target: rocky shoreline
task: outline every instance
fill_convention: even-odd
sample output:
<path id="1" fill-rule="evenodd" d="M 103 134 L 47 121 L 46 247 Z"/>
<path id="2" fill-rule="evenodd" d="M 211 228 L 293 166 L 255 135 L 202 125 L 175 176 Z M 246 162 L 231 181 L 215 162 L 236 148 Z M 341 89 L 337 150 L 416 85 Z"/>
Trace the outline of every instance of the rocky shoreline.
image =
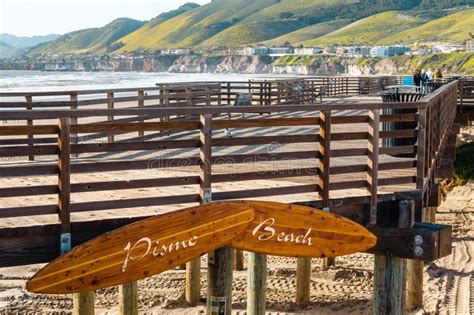
<path id="1" fill-rule="evenodd" d="M 38 60 L 33 58 L 17 59 L 13 60 L 5 59 L 0 60 L 0 70 L 31 70 L 54 71 L 132 71 L 155 72 L 188 73 L 228 73 L 261 74 L 317 75 L 325 76 L 330 75 L 366 75 L 389 74 L 411 73 L 414 66 L 422 66 L 431 67 L 431 60 L 427 58 L 422 62 L 414 57 L 392 58 L 349 58 L 323 55 L 294 57 L 290 56 L 279 57 L 267 56 L 241 56 L 237 55 L 217 56 L 193 55 L 158 55 L 127 58 L 120 59 L 109 56 L 81 58 L 58 58 L 54 59 L 44 58 Z M 451 73 L 465 73 L 457 64 L 458 68 L 444 68 Z"/>

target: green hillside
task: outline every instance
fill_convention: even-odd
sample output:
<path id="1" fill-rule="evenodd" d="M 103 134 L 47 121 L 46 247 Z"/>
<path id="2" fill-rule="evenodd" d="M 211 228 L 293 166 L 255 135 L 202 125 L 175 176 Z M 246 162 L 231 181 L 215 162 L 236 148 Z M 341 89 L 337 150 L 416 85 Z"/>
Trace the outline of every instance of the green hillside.
<path id="1" fill-rule="evenodd" d="M 393 34 L 397 34 L 402 31 L 416 27 L 424 23 L 420 18 L 392 11 L 374 15 L 350 24 L 340 29 L 320 37 L 303 42 L 303 44 L 308 46 L 315 45 L 346 44 L 373 44 Z"/>
<path id="2" fill-rule="evenodd" d="M 109 52 L 117 48 L 113 46 L 114 42 L 118 39 L 134 31 L 143 25 L 143 22 L 126 18 L 119 18 L 101 28 L 92 28 L 68 33 L 51 42 L 45 43 L 33 48 L 29 52 L 29 54 L 67 53 L 81 53 L 85 52 L 104 53 Z"/>
<path id="3" fill-rule="evenodd" d="M 145 50 L 152 51 L 169 48 L 194 48 L 203 49 L 241 46 L 262 43 L 269 45 L 280 45 L 287 43 L 309 46 L 356 44 L 377 44 L 440 40 L 466 41 L 469 32 L 474 32 L 474 10 L 465 8 L 474 4 L 474 0 L 284 0 L 213 0 L 204 6 L 188 3 L 174 10 L 159 15 L 146 23 L 124 18 L 118 19 L 103 27 L 82 30 L 66 34 L 56 40 L 32 48 L 30 54 L 42 53 L 46 54 L 77 53 L 87 52 L 98 53 L 119 53 Z"/>
<path id="4" fill-rule="evenodd" d="M 398 34 L 395 34 L 379 42 L 386 43 L 400 42 L 407 43 L 441 41 L 446 41 L 463 42 L 469 38 L 469 33 L 474 33 L 474 9 L 470 9 L 455 13 L 435 20 L 427 23 L 416 28 L 405 31 Z"/>
<path id="5" fill-rule="evenodd" d="M 259 42 L 272 39 L 306 27 L 326 22 L 351 19 L 355 20 L 388 10 L 400 10 L 413 8 L 420 4 L 420 0 L 311 0 L 213 0 L 212 2 L 201 7 L 193 9 L 160 23 L 148 23 L 135 32 L 119 40 L 124 46 L 118 51 L 131 51 L 144 49 L 153 50 L 162 48 L 191 47 L 195 46 L 200 47 L 220 46 L 231 47 Z"/>
<path id="6" fill-rule="evenodd" d="M 338 20 L 333 21 L 320 23 L 299 29 L 295 31 L 272 39 L 264 42 L 264 44 L 277 46 L 282 45 L 286 43 L 295 44 L 303 42 L 314 39 L 320 37 L 337 30 L 349 24 L 352 21 L 349 19 L 342 19 Z"/>

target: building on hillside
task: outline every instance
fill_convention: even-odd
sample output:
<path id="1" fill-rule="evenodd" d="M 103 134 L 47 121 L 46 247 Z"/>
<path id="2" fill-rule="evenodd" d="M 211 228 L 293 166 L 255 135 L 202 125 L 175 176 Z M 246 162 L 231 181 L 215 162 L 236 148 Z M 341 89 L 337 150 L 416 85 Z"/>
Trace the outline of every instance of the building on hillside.
<path id="1" fill-rule="evenodd" d="M 316 47 L 303 47 L 299 48 L 295 48 L 294 50 L 294 54 L 297 55 L 313 55 L 322 53 L 324 51 L 320 48 Z"/>
<path id="2" fill-rule="evenodd" d="M 474 38 L 469 40 L 466 43 L 466 51 L 471 52 L 473 52 L 474 50 Z"/>
<path id="3" fill-rule="evenodd" d="M 367 57 L 371 55 L 371 47 L 369 46 L 354 46 L 347 48 L 347 53 L 349 57 Z"/>
<path id="4" fill-rule="evenodd" d="M 395 45 L 393 46 L 388 46 L 388 56 L 398 56 L 403 55 L 407 52 L 411 51 L 411 48 L 405 45 Z"/>
<path id="5" fill-rule="evenodd" d="M 293 47 L 273 47 L 269 48 L 269 53 L 267 54 L 274 55 L 284 55 L 293 54 L 294 52 L 294 51 Z"/>
<path id="6" fill-rule="evenodd" d="M 383 46 L 372 47 L 370 53 L 371 57 L 378 57 L 383 58 L 388 57 L 388 48 L 389 47 Z"/>
<path id="7" fill-rule="evenodd" d="M 240 54 L 243 55 L 249 55 L 247 56 L 254 55 L 268 55 L 270 52 L 269 48 L 265 46 L 252 47 L 248 46 L 240 50 Z"/>
<path id="8" fill-rule="evenodd" d="M 373 47 L 370 51 L 370 55 L 373 57 L 378 57 L 382 58 L 403 55 L 411 51 L 411 48 L 405 45 L 396 45 L 392 46 L 379 46 Z"/>

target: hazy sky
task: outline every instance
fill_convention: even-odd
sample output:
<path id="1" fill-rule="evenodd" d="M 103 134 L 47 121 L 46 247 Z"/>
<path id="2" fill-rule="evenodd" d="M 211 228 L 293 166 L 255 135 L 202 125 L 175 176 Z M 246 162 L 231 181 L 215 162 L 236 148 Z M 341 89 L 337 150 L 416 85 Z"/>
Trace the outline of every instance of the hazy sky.
<path id="1" fill-rule="evenodd" d="M 0 0 L 0 33 L 8 33 L 20 36 L 45 35 L 46 34 L 57 33 L 61 34 L 80 29 L 85 28 L 102 26 L 115 19 L 121 17 L 127 17 L 142 20 L 147 20 L 156 16 L 160 13 L 175 9 L 179 6 L 187 2 L 193 2 L 201 4 L 210 2 L 210 0 Z"/>

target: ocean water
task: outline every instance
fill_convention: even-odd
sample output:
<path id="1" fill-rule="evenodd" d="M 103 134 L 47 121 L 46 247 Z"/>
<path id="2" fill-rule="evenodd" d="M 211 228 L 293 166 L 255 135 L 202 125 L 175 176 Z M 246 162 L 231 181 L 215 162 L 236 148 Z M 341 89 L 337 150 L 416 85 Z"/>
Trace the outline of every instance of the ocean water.
<path id="1" fill-rule="evenodd" d="M 289 76 L 267 75 L 225 74 L 206 74 L 208 73 L 190 74 L 158 73 L 136 72 L 59 72 L 0 70 L 0 92 L 27 91 L 51 91 L 74 90 L 117 88 L 150 87 L 155 86 L 156 83 L 200 82 L 207 81 L 242 81 L 253 79 L 284 77 Z"/>

